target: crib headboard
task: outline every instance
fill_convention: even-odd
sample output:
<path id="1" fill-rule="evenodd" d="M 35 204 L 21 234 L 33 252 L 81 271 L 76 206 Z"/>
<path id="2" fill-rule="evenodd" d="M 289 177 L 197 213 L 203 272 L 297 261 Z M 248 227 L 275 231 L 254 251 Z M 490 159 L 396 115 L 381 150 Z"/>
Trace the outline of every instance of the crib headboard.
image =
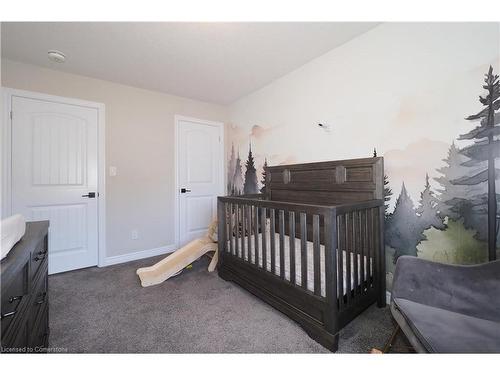
<path id="1" fill-rule="evenodd" d="M 331 205 L 356 202 L 377 199 L 383 199 L 384 175 L 382 157 L 365 158 L 300 164 L 272 166 L 267 168 L 266 179 L 266 193 L 271 200 L 323 205 Z"/>

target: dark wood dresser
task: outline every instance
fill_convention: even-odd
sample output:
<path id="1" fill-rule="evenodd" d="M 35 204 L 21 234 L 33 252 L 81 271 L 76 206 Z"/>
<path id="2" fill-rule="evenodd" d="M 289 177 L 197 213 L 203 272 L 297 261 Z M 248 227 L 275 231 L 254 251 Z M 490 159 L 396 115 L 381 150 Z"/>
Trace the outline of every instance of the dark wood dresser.
<path id="1" fill-rule="evenodd" d="M 0 266 L 1 282 L 1 352 L 6 353 L 30 353 L 45 352 L 48 346 L 49 332 L 48 275 L 48 221 L 28 222 L 25 235 L 11 250 L 1 262 Z"/>

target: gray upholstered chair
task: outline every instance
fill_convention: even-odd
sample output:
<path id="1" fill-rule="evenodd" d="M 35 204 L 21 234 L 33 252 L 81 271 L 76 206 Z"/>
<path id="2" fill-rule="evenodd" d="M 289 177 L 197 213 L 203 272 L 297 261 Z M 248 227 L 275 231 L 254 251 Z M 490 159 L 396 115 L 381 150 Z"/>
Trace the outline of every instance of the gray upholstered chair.
<path id="1" fill-rule="evenodd" d="M 397 262 L 391 296 L 391 311 L 397 323 L 417 352 L 448 353 L 480 353 L 489 352 L 500 353 L 500 260 L 473 266 L 461 266 L 436 263 L 413 257 L 401 256 Z"/>

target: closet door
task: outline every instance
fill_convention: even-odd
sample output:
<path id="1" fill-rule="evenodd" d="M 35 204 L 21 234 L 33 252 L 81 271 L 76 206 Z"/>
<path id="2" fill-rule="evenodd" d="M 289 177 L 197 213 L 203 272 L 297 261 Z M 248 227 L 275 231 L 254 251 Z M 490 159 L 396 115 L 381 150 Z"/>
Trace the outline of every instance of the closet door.
<path id="1" fill-rule="evenodd" d="M 217 196 L 224 194 L 222 173 L 223 163 L 222 124 L 216 124 L 200 121 L 178 120 L 177 124 L 178 138 L 178 167 L 180 227 L 179 240 L 182 245 L 194 239 L 205 235 L 212 220 L 217 218 Z"/>

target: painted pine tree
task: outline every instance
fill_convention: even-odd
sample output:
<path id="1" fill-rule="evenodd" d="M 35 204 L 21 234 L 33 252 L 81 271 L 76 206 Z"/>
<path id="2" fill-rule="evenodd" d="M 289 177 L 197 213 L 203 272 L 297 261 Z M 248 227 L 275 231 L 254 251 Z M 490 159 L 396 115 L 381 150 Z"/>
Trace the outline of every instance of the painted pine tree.
<path id="1" fill-rule="evenodd" d="M 467 166 L 482 166 L 485 162 L 487 166 L 478 173 L 472 176 L 465 176 L 451 182 L 460 185 L 477 185 L 481 183 L 487 182 L 488 188 L 486 199 L 487 201 L 488 253 L 490 261 L 496 259 L 497 203 L 495 182 L 498 171 L 495 167 L 495 159 L 500 157 L 500 140 L 494 138 L 500 134 L 500 115 L 494 113 L 500 108 L 500 84 L 498 75 L 493 74 L 493 69 L 491 65 L 488 72 L 485 76 L 483 88 L 488 92 L 485 97 L 479 96 L 480 103 L 485 107 L 479 112 L 466 118 L 468 120 L 473 121 L 480 120 L 480 125 L 469 132 L 460 136 L 458 140 L 474 140 L 473 144 L 462 149 L 460 152 L 472 160 L 466 163 Z M 481 196 L 475 196 L 471 203 L 475 206 L 481 205 L 485 198 Z"/>
<path id="2" fill-rule="evenodd" d="M 448 218 L 455 221 L 462 220 L 465 228 L 474 230 L 476 238 L 481 241 L 486 241 L 488 236 L 487 223 L 487 207 L 486 203 L 487 183 L 485 182 L 474 185 L 461 185 L 452 183 L 463 176 L 472 176 L 482 169 L 476 166 L 472 167 L 466 166 L 471 160 L 461 153 L 459 148 L 453 143 L 450 147 L 448 153 L 447 158 L 443 160 L 446 165 L 436 170 L 443 175 L 434 179 L 440 184 L 440 188 L 436 189 L 438 202 L 437 209 L 442 219 Z M 480 201 L 476 197 L 482 197 Z"/>
<path id="3" fill-rule="evenodd" d="M 232 143 L 231 146 L 231 152 L 230 157 L 228 162 L 227 177 L 227 190 L 228 194 L 232 194 L 233 190 L 233 183 L 235 172 L 236 164 L 236 160 L 234 148 L 234 143 Z"/>
<path id="4" fill-rule="evenodd" d="M 244 194 L 255 194 L 259 192 L 257 182 L 257 178 L 255 164 L 251 148 L 251 142 L 249 145 L 249 151 L 247 160 L 245 166 L 246 166 L 244 186 Z"/>
<path id="5" fill-rule="evenodd" d="M 265 158 L 265 163 L 264 161 L 262 176 L 261 182 L 262 188 L 261 186 L 260 192 L 264 194 L 266 193 L 266 181 L 267 173 L 266 169 L 268 166 L 267 162 L 267 158 Z"/>
<path id="6" fill-rule="evenodd" d="M 419 203 L 419 205 L 416 211 L 419 216 L 419 225 L 422 232 L 432 227 L 443 230 L 445 227 L 443 220 L 439 215 L 437 209 L 438 201 L 434 194 L 432 190 L 429 181 L 429 177 L 426 173 L 426 180 L 424 189 L 421 193 L 421 197 Z M 422 239 L 426 239 L 424 234 Z"/>
<path id="7" fill-rule="evenodd" d="M 453 184 L 452 182 L 464 176 L 472 176 L 479 169 L 463 165 L 471 160 L 461 153 L 453 142 L 448 151 L 447 159 L 443 159 L 445 165 L 436 171 L 443 175 L 433 179 L 440 184 L 441 188 L 436 189 L 438 201 L 437 209 L 443 219 L 447 217 L 451 219 L 456 220 L 463 218 L 467 210 L 465 204 L 473 196 L 486 193 L 486 183 L 470 186 Z"/>
<path id="8" fill-rule="evenodd" d="M 232 191 L 231 195 L 241 195 L 243 192 L 243 188 L 244 184 L 242 170 L 240 155 L 238 150 L 233 177 L 233 182 Z"/>
<path id="9" fill-rule="evenodd" d="M 412 201 L 403 182 L 400 195 L 397 199 L 394 211 L 388 216 L 385 234 L 386 244 L 395 250 L 393 262 L 395 263 L 398 257 L 402 255 L 408 255 L 417 256 L 417 251 L 416 246 L 423 238 L 421 228 L 419 224 L 419 217 L 418 217 Z"/>

